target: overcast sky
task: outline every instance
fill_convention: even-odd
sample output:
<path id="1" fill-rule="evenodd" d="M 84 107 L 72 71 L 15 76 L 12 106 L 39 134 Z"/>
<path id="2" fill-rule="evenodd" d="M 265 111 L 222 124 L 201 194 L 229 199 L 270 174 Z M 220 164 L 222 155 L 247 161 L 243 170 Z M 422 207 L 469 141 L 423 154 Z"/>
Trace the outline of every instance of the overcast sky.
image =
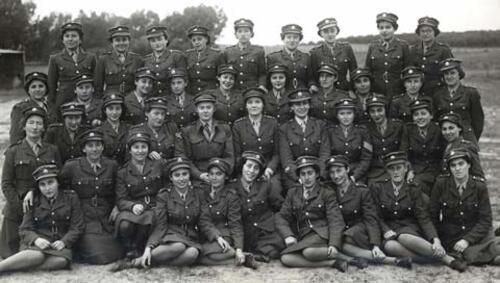
<path id="1" fill-rule="evenodd" d="M 290 23 L 296 23 L 304 28 L 304 42 L 319 40 L 316 27 L 317 22 L 326 17 L 335 17 L 339 24 L 341 31 L 339 36 L 363 35 L 376 33 L 375 16 L 381 12 L 393 12 L 399 16 L 399 32 L 414 32 L 418 18 L 427 15 L 437 18 L 440 22 L 440 30 L 445 31 L 460 31 L 485 29 L 489 30 L 500 29 L 500 0 L 421 0 L 413 1 L 391 0 L 378 1 L 362 0 L 328 0 L 324 1 L 314 0 L 270 0 L 266 1 L 250 0 L 151 0 L 85 0 L 81 1 L 69 0 L 31 0 L 37 4 L 36 14 L 43 16 L 56 12 L 70 13 L 76 16 L 81 9 L 87 13 L 92 11 L 113 13 L 122 16 L 128 16 L 133 12 L 139 10 L 151 10 L 157 13 L 162 18 L 176 11 L 182 12 L 185 7 L 203 5 L 221 7 L 228 17 L 228 21 L 217 43 L 226 44 L 234 43 L 233 22 L 237 19 L 243 17 L 250 18 L 255 24 L 255 36 L 252 43 L 270 45 L 280 43 L 280 26 Z"/>

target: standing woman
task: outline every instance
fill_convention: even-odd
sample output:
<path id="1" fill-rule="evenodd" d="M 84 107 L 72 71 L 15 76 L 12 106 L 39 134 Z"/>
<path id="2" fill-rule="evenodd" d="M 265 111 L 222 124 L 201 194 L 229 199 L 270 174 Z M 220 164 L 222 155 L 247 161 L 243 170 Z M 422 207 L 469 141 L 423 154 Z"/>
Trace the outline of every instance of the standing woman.
<path id="1" fill-rule="evenodd" d="M 110 215 L 112 210 L 115 205 L 115 183 L 118 166 L 117 162 L 102 156 L 104 148 L 104 140 L 101 131 L 89 130 L 82 134 L 81 141 L 82 143 L 81 148 L 85 155 L 79 158 L 70 160 L 65 163 L 59 175 L 63 189 L 72 190 L 77 193 L 83 213 L 85 228 L 83 234 L 76 244 L 76 257 L 79 261 L 90 264 L 107 264 L 116 261 L 122 257 L 123 251 L 121 246 L 114 236 L 113 226 L 109 222 Z"/>
<path id="2" fill-rule="evenodd" d="M 0 261 L 0 273 L 37 269 L 42 270 L 55 270 L 69 268 L 72 261 L 72 248 L 85 229 L 85 225 L 78 197 L 73 191 L 62 191 L 57 180 L 57 164 L 41 165 L 34 171 L 32 176 L 37 188 L 34 192 L 33 206 L 24 216 L 19 232 L 21 239 L 21 251 Z"/>
<path id="3" fill-rule="evenodd" d="M 82 75 L 76 79 L 76 83 L 75 87 L 76 99 L 72 101 L 84 105 L 85 113 L 85 119 L 82 123 L 90 127 L 95 127 L 99 126 L 102 122 L 102 99 L 95 97 L 94 86 L 94 82 L 92 77 L 88 75 Z"/>
<path id="4" fill-rule="evenodd" d="M 220 50 L 210 47 L 209 46 L 211 41 L 208 29 L 205 27 L 196 25 L 189 28 L 187 35 L 192 44 L 193 48 L 186 51 L 187 61 L 187 68 L 189 80 L 188 86 L 191 94 L 195 95 L 204 90 L 217 88 L 217 72 L 219 67 L 222 63 L 222 54 Z"/>
<path id="5" fill-rule="evenodd" d="M 10 116 L 10 129 L 9 133 L 11 145 L 24 138 L 24 133 L 22 121 L 24 110 L 35 107 L 39 107 L 43 109 L 47 112 L 48 108 L 46 101 L 46 97 L 49 91 L 48 86 L 48 79 L 46 74 L 38 72 L 30 72 L 25 77 L 25 82 L 24 86 L 26 93 L 29 97 L 15 104 L 12 109 Z"/>
<path id="6" fill-rule="evenodd" d="M 266 91 L 266 73 L 265 52 L 263 46 L 253 45 L 249 42 L 254 35 L 253 28 L 254 24 L 251 20 L 242 18 L 234 22 L 235 37 L 237 38 L 238 42 L 236 45 L 228 47 L 223 51 L 223 63 L 235 66 L 239 72 L 235 87 L 242 91 L 248 88 L 258 87 Z"/>
<path id="7" fill-rule="evenodd" d="M 318 89 L 314 81 L 313 71 L 311 67 L 311 60 L 309 54 L 303 52 L 298 49 L 299 44 L 303 37 L 302 31 L 302 27 L 296 24 L 289 24 L 282 27 L 281 32 L 281 40 L 283 41 L 284 45 L 282 50 L 270 53 L 267 57 L 267 64 L 268 68 L 277 64 L 286 65 L 290 73 L 290 84 L 293 89 L 302 88 L 308 88 L 312 92 L 316 92 Z"/>
<path id="8" fill-rule="evenodd" d="M 349 96 L 348 92 L 341 89 L 336 89 L 335 84 L 338 80 L 339 73 L 339 69 L 334 65 L 323 64 L 317 69 L 318 77 L 320 87 L 318 92 L 312 96 L 311 105 L 311 115 L 328 123 L 338 123 L 336 117 L 335 106 L 341 99 L 348 98 Z"/>
<path id="9" fill-rule="evenodd" d="M 375 203 L 378 208 L 380 223 L 384 241 L 383 248 L 388 255 L 399 257 L 409 257 L 420 260 L 432 258 L 438 259 L 450 267 L 461 272 L 465 270 L 466 267 L 463 261 L 455 259 L 447 254 L 442 245 L 435 228 L 428 213 L 427 206 L 422 197 L 421 185 L 415 182 L 409 183 L 406 181 L 409 165 L 406 153 L 399 151 L 388 153 L 384 158 L 384 162 L 390 178 L 384 181 L 376 183 L 370 187 Z"/>
<path id="10" fill-rule="evenodd" d="M 366 175 L 369 169 L 372 160 L 373 148 L 370 136 L 366 127 L 358 124 L 354 122 L 356 115 L 355 110 L 356 106 L 352 99 L 347 98 L 342 100 L 335 105 L 335 111 L 339 124 L 337 125 L 332 125 L 326 129 L 326 133 L 329 147 L 322 147 L 320 154 L 320 159 L 323 163 L 333 155 L 342 155 L 348 158 L 349 162 L 349 169 L 350 178 L 355 182 L 366 183 Z"/>
<path id="11" fill-rule="evenodd" d="M 75 97 L 75 78 L 85 74 L 93 74 L 96 67 L 96 55 L 85 52 L 81 47 L 83 39 L 83 29 L 80 23 L 69 22 L 61 26 L 61 39 L 65 49 L 60 52 L 50 56 L 48 71 L 48 103 L 52 110 L 52 115 L 56 115 L 61 104 L 72 101 Z M 59 116 L 50 117 L 50 121 L 60 120 Z"/>
<path id="12" fill-rule="evenodd" d="M 436 91 L 433 97 L 434 103 L 436 110 L 436 115 L 441 115 L 445 113 L 452 112 L 459 114 L 462 121 L 463 130 L 462 134 L 465 139 L 471 141 L 477 145 L 483 131 L 484 125 L 484 115 L 479 93 L 476 88 L 463 85 L 460 81 L 465 77 L 465 73 L 462 68 L 460 60 L 450 58 L 440 62 L 440 69 L 445 86 Z"/>
<path id="13" fill-rule="evenodd" d="M 286 122 L 292 118 L 293 114 L 290 108 L 287 95 L 290 88 L 290 82 L 289 69 L 284 65 L 276 64 L 269 67 L 268 72 L 268 86 L 269 92 L 267 93 L 264 114 L 275 117 L 278 120 L 279 124 Z"/>
<path id="14" fill-rule="evenodd" d="M 170 92 L 169 75 L 172 69 L 186 69 L 187 65 L 186 60 L 186 56 L 180 51 L 171 49 L 167 49 L 169 42 L 168 40 L 167 27 L 163 26 L 152 26 L 147 28 L 146 35 L 149 45 L 153 52 L 145 56 L 144 59 L 145 66 L 152 70 L 155 76 L 155 83 L 153 89 L 153 96 L 165 96 Z"/>
<path id="15" fill-rule="evenodd" d="M 23 113 L 23 128 L 25 132 L 25 138 L 8 147 L 6 151 L 2 173 L 2 191 L 5 197 L 6 202 L 3 211 L 3 219 L 0 236 L 0 256 L 4 259 L 19 251 L 19 227 L 23 218 L 23 207 L 22 202 L 29 190 L 36 187 L 36 185 L 31 174 L 38 166 L 49 163 L 54 163 L 60 166 L 61 162 L 58 148 L 52 144 L 47 143 L 42 139 L 47 126 L 46 121 L 47 115 L 44 109 L 36 107 L 26 109 Z"/>
<path id="16" fill-rule="evenodd" d="M 320 45 L 311 49 L 310 51 L 311 57 L 311 66 L 314 71 L 318 70 L 320 66 L 324 64 L 333 65 L 338 69 L 338 78 L 335 84 L 335 88 L 347 91 L 351 89 L 347 78 L 349 73 L 353 71 L 357 68 L 357 62 L 351 45 L 347 42 L 341 42 L 336 39 L 340 29 L 335 18 L 325 18 L 317 24 L 318 30 L 318 35 L 323 38 L 324 42 Z"/>
<path id="17" fill-rule="evenodd" d="M 320 170 L 318 163 L 318 158 L 311 156 L 302 156 L 297 159 L 295 168 L 300 179 L 300 186 L 296 186 L 290 189 L 280 211 L 276 214 L 275 221 L 277 230 L 287 246 L 281 253 L 281 262 L 287 267 L 334 267 L 345 273 L 348 267 L 347 262 L 337 258 L 338 252 L 342 247 L 342 235 L 345 224 L 334 192 L 319 182 Z"/>
<path id="18" fill-rule="evenodd" d="M 356 105 L 356 122 L 359 124 L 366 124 L 370 121 L 370 117 L 368 111 L 367 103 L 368 99 L 375 95 L 382 96 L 379 94 L 375 94 L 372 92 L 373 78 L 369 69 L 365 68 L 358 68 L 350 73 L 350 78 L 352 87 L 354 94 L 353 100 Z"/>
<path id="19" fill-rule="evenodd" d="M 151 147 L 151 139 L 148 133 L 138 131 L 129 133 L 127 144 L 131 159 L 117 172 L 116 189 L 116 201 L 119 213 L 115 221 L 115 235 L 119 236 L 125 248 L 127 258 L 136 258 L 144 248 L 148 237 L 156 218 L 154 208 L 157 204 L 156 199 L 159 190 L 164 187 L 165 176 L 163 167 L 164 163 L 160 160 L 154 160 L 147 158 Z"/>
<path id="20" fill-rule="evenodd" d="M 373 91 L 385 95 L 389 102 L 395 94 L 397 95 L 403 92 L 403 85 L 400 76 L 402 70 L 406 67 L 410 65 L 409 47 L 407 42 L 396 37 L 393 33 L 398 29 L 397 16 L 391 13 L 382 13 L 377 15 L 376 21 L 380 36 L 380 38 L 370 43 L 366 57 L 365 66 L 371 71 L 373 78 Z"/>
<path id="21" fill-rule="evenodd" d="M 126 110 L 124 106 L 124 100 L 121 95 L 112 93 L 105 95 L 102 108 L 102 115 L 105 119 L 102 124 L 98 129 L 103 135 L 103 141 L 104 147 L 103 156 L 113 160 L 117 161 L 120 166 L 124 164 L 126 155 L 126 147 L 127 137 L 130 126 L 123 119 L 126 114 Z"/>
<path id="22" fill-rule="evenodd" d="M 500 265 L 500 238 L 492 236 L 492 214 L 488 190 L 485 179 L 470 174 L 471 158 L 466 150 L 455 149 L 447 157 L 447 163 L 451 174 L 442 175 L 438 177 L 432 192 L 430 204 L 430 213 L 445 248 L 449 253 L 464 260 L 469 264 L 483 264 Z"/>
<path id="23" fill-rule="evenodd" d="M 241 205 L 241 216 L 244 227 L 244 246 L 243 251 L 252 253 L 257 261 L 268 262 L 272 259 L 279 259 L 280 251 L 285 247 L 282 240 L 275 230 L 274 216 L 279 210 L 283 202 L 283 198 L 278 191 L 272 188 L 272 183 L 261 178 L 264 171 L 265 161 L 263 157 L 260 153 L 252 151 L 244 151 L 241 156 L 241 164 L 237 171 L 239 177 L 228 184 L 228 189 L 234 190 L 238 194 Z M 251 265 L 251 261 L 245 263 Z"/>
<path id="24" fill-rule="evenodd" d="M 213 91 L 213 94 L 216 98 L 216 109 L 214 114 L 214 118 L 227 123 L 231 126 L 234 121 L 244 115 L 244 107 L 242 94 L 240 90 L 235 90 L 235 82 L 238 74 L 236 68 L 232 65 L 220 65 L 218 72 L 217 79 L 219 82 L 219 87 Z"/>
<path id="25" fill-rule="evenodd" d="M 175 123 L 180 129 L 197 120 L 196 108 L 194 102 L 193 96 L 187 92 L 187 88 L 188 80 L 186 71 L 182 69 L 173 69 L 170 71 L 169 80 L 171 93 L 172 94 L 166 97 L 167 103 L 167 120 Z"/>
<path id="26" fill-rule="evenodd" d="M 450 47 L 445 44 L 436 41 L 436 37 L 441 33 L 438 27 L 439 21 L 434 18 L 425 16 L 418 20 L 418 25 L 415 31 L 421 40 L 417 44 L 410 46 L 410 58 L 411 64 L 422 69 L 424 71 L 422 94 L 432 97 L 437 90 L 441 87 L 443 83 L 441 79 L 440 62 L 446 59 L 453 57 Z"/>
<path id="27" fill-rule="evenodd" d="M 424 99 L 424 97 L 432 102 L 432 98 L 429 96 L 424 96 L 421 90 L 423 85 L 423 81 L 424 75 L 421 69 L 417 67 L 410 66 L 404 69 L 401 73 L 401 77 L 405 90 L 405 92 L 396 96 L 394 96 L 392 101 L 390 104 L 389 117 L 401 120 L 405 122 L 412 122 L 413 118 L 411 114 L 410 104 L 415 101 L 419 99 Z"/>
<path id="28" fill-rule="evenodd" d="M 104 53 L 100 56 L 94 74 L 96 91 L 97 97 L 102 97 L 104 93 L 108 93 L 111 91 L 118 92 L 123 95 L 124 95 L 134 89 L 134 75 L 137 69 L 145 64 L 139 55 L 130 51 L 129 52 L 131 36 L 128 26 L 117 26 L 108 29 L 109 36 L 109 40 L 111 43 L 112 50 Z"/>
<path id="29" fill-rule="evenodd" d="M 135 78 L 134 82 L 135 86 L 135 89 L 126 94 L 124 100 L 124 104 L 126 109 L 126 113 L 125 120 L 131 125 L 136 125 L 145 122 L 144 108 L 146 99 L 152 96 L 152 93 L 154 82 L 155 77 L 152 71 L 147 67 L 141 67 L 135 71 Z"/>

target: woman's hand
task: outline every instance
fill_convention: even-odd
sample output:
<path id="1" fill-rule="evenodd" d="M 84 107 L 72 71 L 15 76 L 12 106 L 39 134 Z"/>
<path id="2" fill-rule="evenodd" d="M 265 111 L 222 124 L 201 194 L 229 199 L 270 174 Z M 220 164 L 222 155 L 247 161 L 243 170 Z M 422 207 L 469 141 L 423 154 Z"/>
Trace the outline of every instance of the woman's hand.
<path id="1" fill-rule="evenodd" d="M 468 241 L 461 239 L 454 245 L 454 250 L 458 252 L 463 253 L 465 249 L 466 249 L 470 246 L 469 245 Z"/>
<path id="2" fill-rule="evenodd" d="M 310 92 L 313 93 L 317 93 L 319 90 L 317 86 L 313 85 L 311 85 L 309 89 Z"/>
<path id="3" fill-rule="evenodd" d="M 28 191 L 25 196 L 23 200 L 23 212 L 26 213 L 29 211 L 33 203 L 33 193 L 32 191 Z"/>
<path id="4" fill-rule="evenodd" d="M 205 182 L 207 183 L 211 183 L 210 182 L 209 174 L 206 172 L 200 174 L 200 179 Z"/>
<path id="5" fill-rule="evenodd" d="M 328 246 L 327 253 L 328 257 L 335 257 L 338 253 L 338 249 L 337 251 L 336 247 L 332 246 Z"/>
<path id="6" fill-rule="evenodd" d="M 389 240 L 395 238 L 397 235 L 398 234 L 394 231 L 392 230 L 388 230 L 390 231 L 385 232 L 383 236 L 384 236 L 384 239 Z"/>
<path id="7" fill-rule="evenodd" d="M 290 236 L 286 238 L 285 239 L 285 243 L 287 247 L 292 245 L 297 244 L 297 239 L 294 237 Z"/>
<path id="8" fill-rule="evenodd" d="M 273 175 L 274 175 L 274 171 L 272 169 L 268 168 L 266 168 L 263 174 L 263 176 L 266 181 L 270 180 Z"/>
<path id="9" fill-rule="evenodd" d="M 59 251 L 65 248 L 65 243 L 63 241 L 59 240 L 56 241 L 51 244 L 51 246 L 52 248 Z"/>
<path id="10" fill-rule="evenodd" d="M 114 223 L 119 213 L 119 211 L 116 205 L 115 205 L 109 216 L 109 220 L 108 218 L 109 223 Z"/>
<path id="11" fill-rule="evenodd" d="M 152 250 L 150 246 L 146 247 L 143 254 L 141 258 L 141 263 L 142 267 L 146 268 L 151 266 L 151 252 Z"/>
<path id="12" fill-rule="evenodd" d="M 142 214 L 144 210 L 144 206 L 141 204 L 135 204 L 132 208 L 132 212 L 136 215 L 140 215 Z"/>
<path id="13" fill-rule="evenodd" d="M 409 170 L 411 171 L 408 171 L 406 180 L 408 183 L 412 183 L 414 179 L 415 175 L 413 170 Z"/>
<path id="14" fill-rule="evenodd" d="M 439 239 L 435 238 L 432 245 L 433 255 L 436 257 L 440 258 L 446 255 L 446 252 L 441 243 Z"/>
<path id="15" fill-rule="evenodd" d="M 102 122 L 98 119 L 94 119 L 93 121 L 92 119 L 91 126 L 94 128 L 102 125 Z"/>
<path id="16" fill-rule="evenodd" d="M 154 160 L 158 160 L 162 158 L 160 153 L 157 152 L 157 151 L 153 151 L 149 153 L 149 157 Z"/>
<path id="17" fill-rule="evenodd" d="M 374 246 L 372 250 L 372 255 L 375 260 L 379 262 L 381 262 L 386 256 L 382 250 L 377 246 Z"/>
<path id="18" fill-rule="evenodd" d="M 244 264 L 245 260 L 245 256 L 241 249 L 236 249 L 235 256 L 236 265 L 240 265 Z"/>
<path id="19" fill-rule="evenodd" d="M 231 247 L 229 243 L 222 237 L 218 237 L 217 240 L 217 242 L 221 248 L 224 254 L 225 253 L 231 248 L 229 247 Z"/>
<path id="20" fill-rule="evenodd" d="M 37 238 L 34 243 L 36 246 L 42 250 L 44 250 L 51 247 L 51 243 L 47 240 L 42 238 Z"/>

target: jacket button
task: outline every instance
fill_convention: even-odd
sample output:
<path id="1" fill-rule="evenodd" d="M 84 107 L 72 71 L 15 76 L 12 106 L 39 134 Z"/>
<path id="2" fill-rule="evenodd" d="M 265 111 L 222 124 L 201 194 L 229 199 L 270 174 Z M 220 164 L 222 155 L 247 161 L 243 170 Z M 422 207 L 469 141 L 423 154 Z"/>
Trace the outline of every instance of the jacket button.
<path id="1" fill-rule="evenodd" d="M 464 226 L 462 226 L 462 230 L 465 230 L 467 228 Z"/>
<path id="2" fill-rule="evenodd" d="M 394 211 L 394 215 L 397 215 L 398 214 L 397 211 Z"/>
<path id="3" fill-rule="evenodd" d="M 339 205 L 339 208 L 342 209 L 343 207 L 343 205 Z"/>
<path id="4" fill-rule="evenodd" d="M 258 226 L 258 224 L 256 223 L 252 224 L 255 226 Z"/>

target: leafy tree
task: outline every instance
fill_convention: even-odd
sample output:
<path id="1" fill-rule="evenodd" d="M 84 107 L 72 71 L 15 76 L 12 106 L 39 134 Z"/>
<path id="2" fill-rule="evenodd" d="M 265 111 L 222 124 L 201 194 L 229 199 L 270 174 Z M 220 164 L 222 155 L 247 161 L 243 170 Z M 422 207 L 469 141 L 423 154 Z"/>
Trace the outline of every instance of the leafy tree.
<path id="1" fill-rule="evenodd" d="M 27 2 L 23 4 L 21 0 L 2 0 L 0 3 L 0 48 L 13 49 L 21 49 L 29 33 L 29 28 L 30 20 L 34 14 L 36 6 L 33 2 Z"/>

